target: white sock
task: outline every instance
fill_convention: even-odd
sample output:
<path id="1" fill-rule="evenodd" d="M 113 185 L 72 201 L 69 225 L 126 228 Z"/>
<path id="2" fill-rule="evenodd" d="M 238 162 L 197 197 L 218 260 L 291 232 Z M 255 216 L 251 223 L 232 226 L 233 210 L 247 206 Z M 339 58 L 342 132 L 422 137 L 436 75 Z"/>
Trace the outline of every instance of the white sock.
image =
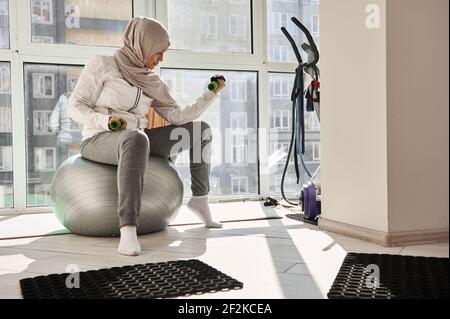
<path id="1" fill-rule="evenodd" d="M 137 238 L 137 226 L 125 226 L 120 228 L 121 235 L 120 238 L 120 243 L 118 248 L 118 252 L 123 255 L 128 256 L 137 256 L 141 253 L 141 248 Z"/>
<path id="2" fill-rule="evenodd" d="M 211 214 L 208 203 L 208 198 L 207 194 L 206 196 L 193 196 L 189 201 L 186 206 L 200 218 L 207 228 L 221 228 L 224 226 L 223 225 L 219 223 L 212 220 Z"/>

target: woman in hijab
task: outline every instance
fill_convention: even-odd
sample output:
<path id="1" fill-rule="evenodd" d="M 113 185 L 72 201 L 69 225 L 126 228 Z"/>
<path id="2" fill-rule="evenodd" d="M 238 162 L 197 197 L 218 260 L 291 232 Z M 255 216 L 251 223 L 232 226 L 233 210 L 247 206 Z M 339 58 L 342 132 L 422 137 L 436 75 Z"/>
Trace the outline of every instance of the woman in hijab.
<path id="1" fill-rule="evenodd" d="M 142 17 L 136 17 L 129 22 L 124 35 L 124 45 L 112 56 L 96 56 L 88 62 L 81 74 L 69 101 L 69 116 L 83 126 L 83 140 L 80 146 L 81 155 L 89 160 L 118 166 L 119 213 L 121 234 L 118 252 L 123 255 L 138 256 L 141 250 L 137 237 L 144 174 L 149 155 L 167 158 L 175 156 L 182 151 L 190 150 L 190 167 L 193 195 L 187 204 L 188 208 L 199 216 L 208 228 L 219 228 L 223 225 L 212 220 L 208 202 L 211 147 L 211 129 L 208 124 L 202 121 L 195 121 L 208 107 L 218 99 L 218 93 L 225 85 L 224 80 L 219 80 L 219 87 L 213 91 L 206 91 L 191 105 L 181 108 L 170 93 L 168 88 L 159 75 L 152 71 L 162 60 L 170 45 L 170 39 L 166 28 L 158 20 Z M 161 117 L 167 125 L 149 129 L 156 115 Z M 110 123 L 121 122 L 120 130 L 112 132 Z"/>

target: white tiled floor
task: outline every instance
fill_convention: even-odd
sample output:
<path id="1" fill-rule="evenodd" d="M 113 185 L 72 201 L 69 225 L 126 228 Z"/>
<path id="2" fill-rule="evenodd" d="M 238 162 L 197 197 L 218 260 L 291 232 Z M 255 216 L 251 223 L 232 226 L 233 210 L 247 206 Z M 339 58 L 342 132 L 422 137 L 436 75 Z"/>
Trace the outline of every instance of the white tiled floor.
<path id="1" fill-rule="evenodd" d="M 391 248 L 387 248 L 338 235 L 323 232 L 312 226 L 286 218 L 282 219 L 225 223 L 223 229 L 206 229 L 198 225 L 171 227 L 162 232 L 139 237 L 144 252 L 138 257 L 124 257 L 115 253 L 119 238 L 94 238 L 69 235 L 10 240 L 0 240 L 0 298 L 21 298 L 19 279 L 54 273 L 65 273 L 67 265 L 77 264 L 81 271 L 136 264 L 185 259 L 199 259 L 244 283 L 244 288 L 239 290 L 196 296 L 190 298 L 268 298 L 325 298 L 347 252 L 366 252 L 443 257 L 448 257 L 448 243 L 444 244 Z M 241 203 L 240 207 L 243 211 L 253 204 Z"/>

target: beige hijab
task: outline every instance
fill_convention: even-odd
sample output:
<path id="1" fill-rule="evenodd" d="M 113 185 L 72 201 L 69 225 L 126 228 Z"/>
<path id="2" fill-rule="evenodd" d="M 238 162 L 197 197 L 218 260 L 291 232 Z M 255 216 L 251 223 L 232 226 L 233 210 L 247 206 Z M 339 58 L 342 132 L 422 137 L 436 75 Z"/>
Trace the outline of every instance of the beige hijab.
<path id="1" fill-rule="evenodd" d="M 128 24 L 124 34 L 124 45 L 114 53 L 114 58 L 126 81 L 132 85 L 142 89 L 145 94 L 157 101 L 159 105 L 170 106 L 177 106 L 177 103 L 170 93 L 169 89 L 158 74 L 145 68 L 145 63 L 149 57 L 154 54 L 168 49 L 170 45 L 170 38 L 166 28 L 158 21 L 154 19 L 143 17 L 134 17 Z M 152 110 L 148 115 L 150 122 L 155 122 L 155 119 L 149 118 L 157 114 Z M 152 126 L 166 126 L 158 124 L 169 124 L 168 123 L 153 123 Z"/>

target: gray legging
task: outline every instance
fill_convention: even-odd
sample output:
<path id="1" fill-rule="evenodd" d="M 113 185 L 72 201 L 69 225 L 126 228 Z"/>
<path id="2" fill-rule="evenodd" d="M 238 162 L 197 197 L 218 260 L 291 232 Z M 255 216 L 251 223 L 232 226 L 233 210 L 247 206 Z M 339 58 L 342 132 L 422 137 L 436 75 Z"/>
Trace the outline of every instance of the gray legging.
<path id="1" fill-rule="evenodd" d="M 82 157 L 97 162 L 118 166 L 118 190 L 119 201 L 118 212 L 120 220 L 120 227 L 131 225 L 138 226 L 141 204 L 141 198 L 144 182 L 144 174 L 149 156 L 157 156 L 170 159 L 175 157 L 181 151 L 190 150 L 190 169 L 192 185 L 191 189 L 194 196 L 200 196 L 207 195 L 210 190 L 209 182 L 210 168 L 211 144 L 212 138 L 210 125 L 202 121 L 198 121 L 179 126 L 167 126 L 162 128 L 139 130 L 124 130 L 117 132 L 103 132 L 82 142 L 80 149 Z"/>

